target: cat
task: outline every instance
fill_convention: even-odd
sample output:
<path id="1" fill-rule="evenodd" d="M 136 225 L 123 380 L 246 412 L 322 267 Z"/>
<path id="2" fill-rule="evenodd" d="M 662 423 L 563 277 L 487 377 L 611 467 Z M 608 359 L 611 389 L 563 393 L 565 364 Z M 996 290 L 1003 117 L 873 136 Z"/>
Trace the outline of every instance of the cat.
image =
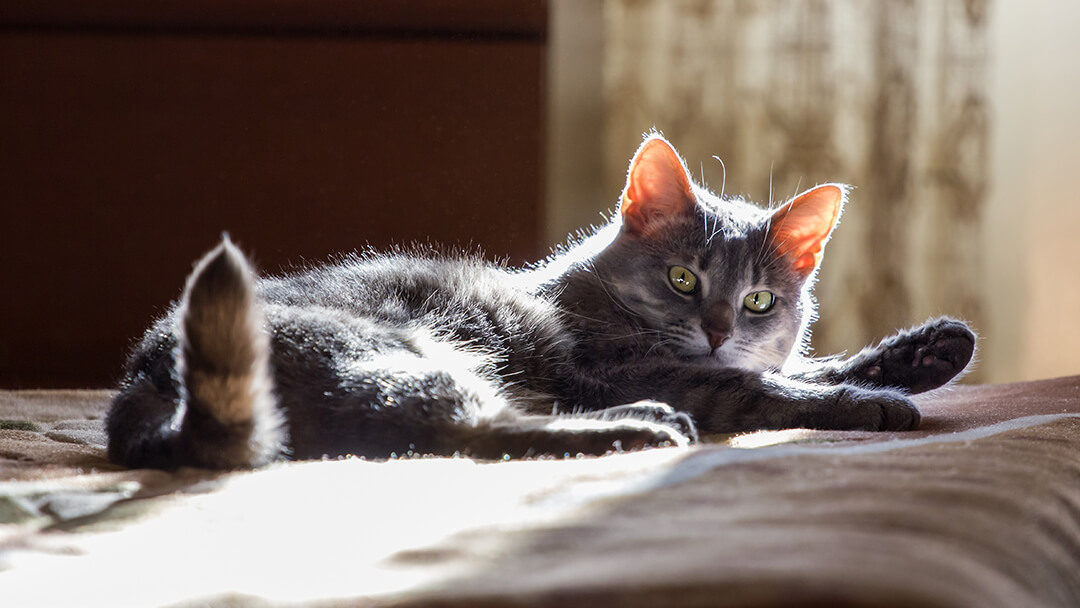
<path id="1" fill-rule="evenodd" d="M 694 183 L 680 155 L 662 136 L 653 132 L 634 155 L 617 211 L 608 224 L 558 250 L 544 262 L 514 270 L 469 255 L 404 249 L 350 256 L 336 263 L 281 276 L 258 278 L 249 261 L 227 237 L 197 263 L 178 302 L 151 326 L 129 359 L 124 380 L 106 418 L 110 460 L 129 467 L 233 469 L 258 466 L 276 460 L 348 455 L 378 458 L 409 454 L 462 455 L 490 459 L 547 455 L 594 454 L 664 445 L 687 445 L 703 435 L 794 427 L 904 431 L 917 427 L 921 416 L 908 395 L 943 386 L 963 372 L 974 354 L 975 336 L 963 322 L 942 317 L 896 335 L 848 359 L 814 360 L 803 355 L 815 307 L 810 288 L 847 196 L 847 186 L 826 183 L 801 193 L 777 209 L 765 210 L 741 199 L 718 197 Z"/>

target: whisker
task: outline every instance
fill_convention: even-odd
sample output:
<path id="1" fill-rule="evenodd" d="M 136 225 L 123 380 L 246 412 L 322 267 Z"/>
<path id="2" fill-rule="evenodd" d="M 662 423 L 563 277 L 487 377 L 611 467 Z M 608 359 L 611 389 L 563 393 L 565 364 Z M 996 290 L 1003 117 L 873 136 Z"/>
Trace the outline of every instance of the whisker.
<path id="1" fill-rule="evenodd" d="M 772 209 L 773 203 L 773 184 L 775 160 L 770 163 L 769 185 L 768 204 L 768 208 Z"/>
<path id="2" fill-rule="evenodd" d="M 779 249 L 779 245 L 773 241 L 771 237 L 772 233 L 772 216 L 770 216 L 765 227 L 765 238 L 763 238 L 756 260 L 756 265 L 760 266 Z M 770 264 L 767 268 L 772 268 Z"/>
<path id="3" fill-rule="evenodd" d="M 620 309 L 631 316 L 636 318 L 641 317 L 637 313 L 630 309 L 623 303 L 612 295 L 607 286 L 604 280 L 596 269 L 593 263 L 589 261 L 589 266 L 596 277 L 601 287 L 610 300 Z"/>
<path id="4" fill-rule="evenodd" d="M 720 198 L 723 199 L 726 186 L 726 166 L 722 160 L 719 156 L 714 155 L 712 158 L 716 159 L 721 165 L 723 170 L 722 185 L 720 191 Z"/>
<path id="5" fill-rule="evenodd" d="M 677 341 L 670 339 L 664 339 L 666 340 L 661 340 L 651 345 L 645 355 L 647 357 L 651 355 L 653 351 L 661 347 L 664 347 Z"/>
<path id="6" fill-rule="evenodd" d="M 603 334 L 603 340 L 614 340 L 644 336 L 657 335 L 663 335 L 658 330 L 648 330 L 646 331 Z"/>

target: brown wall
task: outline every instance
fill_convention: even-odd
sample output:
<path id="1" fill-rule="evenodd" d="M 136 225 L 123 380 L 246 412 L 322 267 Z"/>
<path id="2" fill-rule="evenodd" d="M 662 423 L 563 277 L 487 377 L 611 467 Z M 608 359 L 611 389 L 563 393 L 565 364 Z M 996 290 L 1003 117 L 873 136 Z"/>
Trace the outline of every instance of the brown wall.
<path id="1" fill-rule="evenodd" d="M 109 2 L 73 3 L 70 11 L 0 8 L 0 387 L 108 386 L 118 377 L 125 351 L 151 319 L 176 297 L 192 262 L 227 230 L 265 271 L 322 260 L 331 253 L 416 240 L 482 246 L 492 255 L 521 260 L 540 255 L 543 56 L 546 30 L 543 2 L 465 2 L 448 12 L 440 1 L 409 3 L 425 20 L 417 21 L 390 3 L 227 2 L 189 13 L 180 2 L 158 3 L 160 13 L 131 15 Z"/>

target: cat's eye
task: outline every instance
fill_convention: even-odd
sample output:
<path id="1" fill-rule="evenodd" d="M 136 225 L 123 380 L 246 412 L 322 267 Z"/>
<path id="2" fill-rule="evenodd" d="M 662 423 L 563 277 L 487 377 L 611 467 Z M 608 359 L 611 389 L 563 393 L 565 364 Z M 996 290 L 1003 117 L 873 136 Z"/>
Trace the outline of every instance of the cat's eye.
<path id="1" fill-rule="evenodd" d="M 763 313 L 767 311 L 773 306 L 775 299 L 774 295 L 770 292 L 766 291 L 759 291 L 747 295 L 744 299 L 744 306 L 749 310 L 756 313 Z"/>
<path id="2" fill-rule="evenodd" d="M 671 283 L 675 289 L 683 293 L 693 293 L 697 287 L 698 279 L 695 274 L 685 267 L 679 266 L 672 266 L 669 270 L 668 275 Z"/>

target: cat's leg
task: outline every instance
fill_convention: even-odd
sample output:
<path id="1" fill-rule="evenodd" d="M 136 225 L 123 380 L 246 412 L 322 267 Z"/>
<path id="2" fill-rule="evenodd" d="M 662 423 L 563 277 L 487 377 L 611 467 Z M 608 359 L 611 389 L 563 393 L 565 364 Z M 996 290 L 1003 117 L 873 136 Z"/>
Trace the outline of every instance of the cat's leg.
<path id="1" fill-rule="evenodd" d="M 581 454 L 590 455 L 602 455 L 615 451 L 628 451 L 651 447 L 686 446 L 694 440 L 670 425 L 631 417 L 624 413 L 622 418 L 608 420 L 586 415 L 546 416 L 521 415 L 448 430 L 444 435 L 448 447 L 458 446 L 455 450 L 474 457 L 491 459 L 528 457 L 545 455 L 560 456 Z"/>
<path id="2" fill-rule="evenodd" d="M 494 385 L 482 375 L 460 368 L 452 374 L 412 359 L 413 354 L 396 357 L 394 368 L 371 369 L 344 379 L 330 391 L 316 391 L 283 385 L 282 402 L 288 413 L 292 449 L 298 459 L 351 454 L 375 459 L 410 453 L 447 456 L 457 454 L 486 459 L 516 458 L 529 456 L 574 454 L 601 455 L 611 451 L 690 444 L 693 427 L 687 416 L 658 406 L 643 407 L 611 417 L 590 414 L 528 415 L 499 395 Z"/>
<path id="3" fill-rule="evenodd" d="M 829 385 L 803 381 L 771 373 L 757 373 L 736 369 L 684 364 L 670 361 L 643 361 L 580 376 L 584 393 L 600 396 L 601 404 L 626 402 L 646 398 L 658 399 L 691 416 L 699 432 L 705 434 L 742 432 L 767 429 L 802 428 L 845 430 L 900 431 L 916 428 L 920 420 L 919 411 L 907 396 L 900 391 L 885 388 L 871 389 L 853 385 Z"/>
<path id="4" fill-rule="evenodd" d="M 901 391 L 885 388 L 869 388 L 853 385 L 824 386 L 814 383 L 802 382 L 767 372 L 760 377 L 760 385 L 755 378 L 750 381 L 751 399 L 757 399 L 757 404 L 748 405 L 747 399 L 733 401 L 737 408 L 716 408 L 711 414 L 715 424 L 730 424 L 733 419 L 737 426 L 749 428 L 806 428 L 832 430 L 903 431 L 917 429 L 922 417 L 914 403 Z"/>
<path id="5" fill-rule="evenodd" d="M 948 318 L 933 319 L 913 329 L 901 331 L 873 347 L 869 347 L 849 359 L 837 362 L 823 369 L 821 375 L 824 380 L 833 383 L 848 383 L 861 385 L 900 388 L 912 394 L 928 391 L 944 385 L 956 378 L 967 368 L 975 352 L 976 336 L 964 322 Z"/>

